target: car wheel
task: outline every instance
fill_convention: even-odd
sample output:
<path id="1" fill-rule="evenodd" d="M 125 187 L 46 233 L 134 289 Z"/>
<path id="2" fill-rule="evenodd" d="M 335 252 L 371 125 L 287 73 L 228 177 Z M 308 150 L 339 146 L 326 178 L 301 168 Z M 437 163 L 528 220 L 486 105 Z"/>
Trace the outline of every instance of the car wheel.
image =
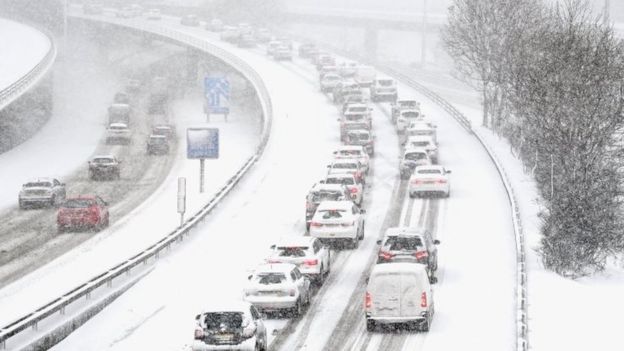
<path id="1" fill-rule="evenodd" d="M 57 228 L 57 233 L 60 234 L 64 233 L 66 229 L 65 228 L 64 226 L 58 225 Z"/>
<path id="2" fill-rule="evenodd" d="M 353 240 L 352 238 L 351 247 L 353 249 L 357 249 L 359 245 L 359 238 L 356 236 Z"/>
<path id="3" fill-rule="evenodd" d="M 368 319 L 366 321 L 366 328 L 368 332 L 371 332 L 375 330 L 376 325 L 374 320 Z"/>
<path id="4" fill-rule="evenodd" d="M 430 328 L 430 316 L 428 315 L 425 321 L 421 324 L 420 329 L 423 332 L 428 332 Z"/>
<path id="5" fill-rule="evenodd" d="M 451 197 L 450 196 L 450 190 L 446 192 L 448 193 L 445 194 L 446 199 L 447 198 Z"/>
<path id="6" fill-rule="evenodd" d="M 410 198 L 415 198 L 416 197 L 416 193 L 410 192 L 409 195 Z"/>
<path id="7" fill-rule="evenodd" d="M 50 205 L 51 207 L 55 207 L 57 204 L 56 196 L 54 195 L 53 195 L 50 200 Z"/>
<path id="8" fill-rule="evenodd" d="M 316 279 L 316 282 L 318 286 L 322 286 L 324 284 L 325 276 L 324 267 L 325 266 L 321 265 L 319 273 Z"/>
<path id="9" fill-rule="evenodd" d="M 360 231 L 359 240 L 363 240 L 364 238 L 364 232 L 365 230 L 364 223 L 363 221 L 362 228 Z"/>
<path id="10" fill-rule="evenodd" d="M 19 208 L 20 210 L 24 210 L 26 208 L 25 204 L 21 201 L 18 201 Z"/>
<path id="11" fill-rule="evenodd" d="M 108 214 L 105 220 L 104 225 L 106 227 L 108 227 L 110 223 L 109 216 Z"/>
<path id="12" fill-rule="evenodd" d="M 298 299 L 294 308 L 293 306 L 292 313 L 293 317 L 297 317 L 301 315 L 302 315 L 303 310 L 301 301 L 299 300 Z"/>

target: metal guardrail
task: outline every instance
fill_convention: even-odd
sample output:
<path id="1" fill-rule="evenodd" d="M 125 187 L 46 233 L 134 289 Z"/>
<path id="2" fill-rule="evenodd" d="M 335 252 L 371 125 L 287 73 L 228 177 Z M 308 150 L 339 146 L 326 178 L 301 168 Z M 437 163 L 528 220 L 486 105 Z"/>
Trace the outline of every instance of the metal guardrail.
<path id="1" fill-rule="evenodd" d="M 57 55 L 57 49 L 54 41 L 50 34 L 43 32 L 48 38 L 51 44 L 47 53 L 39 63 L 27 73 L 11 85 L 0 91 L 0 110 L 7 106 L 41 79 L 54 62 Z"/>
<path id="2" fill-rule="evenodd" d="M 65 307 L 74 302 L 84 298 L 88 299 L 93 291 L 104 286 L 112 287 L 113 280 L 128 273 L 136 266 L 148 263 L 151 258 L 158 259 L 159 255 L 170 248 L 172 244 L 182 240 L 205 216 L 211 212 L 242 178 L 261 156 L 269 140 L 273 116 L 271 100 L 267 89 L 259 74 L 249 65 L 234 55 L 220 48 L 200 39 L 172 30 L 152 25 L 144 25 L 136 23 L 100 17 L 74 16 L 88 20 L 99 21 L 153 34 L 199 50 L 203 52 L 216 57 L 231 65 L 250 81 L 259 96 L 263 114 L 263 128 L 261 138 L 255 152 L 198 212 L 184 222 L 180 227 L 169 233 L 161 239 L 144 250 L 92 278 L 46 304 L 7 325 L 0 328 L 0 349 L 6 349 L 8 340 L 29 328 L 37 329 L 39 323 L 52 316 L 65 313 Z"/>
<path id="3" fill-rule="evenodd" d="M 506 190 L 512 213 L 512 221 L 514 231 L 516 254 L 516 351 L 525 351 L 529 350 L 528 325 L 528 305 L 526 259 L 525 239 L 518 202 L 514 190 L 502 164 L 479 131 L 472 128 L 470 120 L 451 104 L 436 93 L 403 72 L 382 63 L 376 62 L 352 52 L 346 52 L 332 46 L 328 46 L 331 50 L 347 57 L 354 57 L 360 61 L 377 67 L 381 71 L 398 79 L 427 97 L 446 111 L 467 131 L 475 136 L 493 162 Z M 315 42 L 305 37 L 302 41 Z"/>

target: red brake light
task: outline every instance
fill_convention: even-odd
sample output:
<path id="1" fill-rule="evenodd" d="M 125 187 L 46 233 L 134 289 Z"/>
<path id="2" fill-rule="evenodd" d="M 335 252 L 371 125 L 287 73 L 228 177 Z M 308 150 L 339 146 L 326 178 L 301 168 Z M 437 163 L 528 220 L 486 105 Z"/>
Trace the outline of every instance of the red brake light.
<path id="1" fill-rule="evenodd" d="M 421 300 L 420 307 L 425 308 L 426 308 L 428 304 L 427 301 L 427 296 L 426 292 L 422 292 L 421 296 Z"/>
<path id="2" fill-rule="evenodd" d="M 204 330 L 201 328 L 199 327 L 195 329 L 194 335 L 194 339 L 199 340 L 203 340 L 203 339 L 205 335 Z"/>
<path id="3" fill-rule="evenodd" d="M 436 181 L 441 184 L 445 184 L 447 181 L 444 179 L 440 179 Z"/>
<path id="4" fill-rule="evenodd" d="M 267 263 L 283 263 L 280 260 L 276 259 L 267 259 L 267 261 L 266 259 Z"/>
<path id="5" fill-rule="evenodd" d="M 306 259 L 305 261 L 304 259 L 304 264 L 306 265 L 313 266 L 318 264 L 318 259 Z"/>
<path id="6" fill-rule="evenodd" d="M 414 254 L 417 259 L 427 258 L 428 256 L 428 252 L 426 251 L 416 251 L 415 254 Z"/>
<path id="7" fill-rule="evenodd" d="M 379 254 L 380 257 L 386 260 L 390 260 L 395 255 L 389 252 L 381 250 Z"/>
<path id="8" fill-rule="evenodd" d="M 322 224 L 318 222 L 311 222 L 310 225 L 312 227 L 318 227 L 322 226 Z"/>
<path id="9" fill-rule="evenodd" d="M 289 294 L 291 296 L 295 296 L 296 291 L 294 290 L 296 289 L 290 289 Z"/>
<path id="10" fill-rule="evenodd" d="M 358 189 L 355 187 L 354 187 L 350 189 L 350 191 L 353 195 L 354 194 L 358 192 Z"/>
<path id="11" fill-rule="evenodd" d="M 343 228 L 344 227 L 348 227 L 353 226 L 355 225 L 355 221 L 354 221 L 350 223 L 342 223 Z"/>
<path id="12" fill-rule="evenodd" d="M 412 183 L 413 184 L 421 184 L 424 182 L 421 180 L 415 179 L 417 180 L 413 180 Z"/>
<path id="13" fill-rule="evenodd" d="M 372 297 L 370 293 L 368 292 L 366 292 L 365 297 L 365 308 L 367 308 L 367 309 L 372 307 Z"/>

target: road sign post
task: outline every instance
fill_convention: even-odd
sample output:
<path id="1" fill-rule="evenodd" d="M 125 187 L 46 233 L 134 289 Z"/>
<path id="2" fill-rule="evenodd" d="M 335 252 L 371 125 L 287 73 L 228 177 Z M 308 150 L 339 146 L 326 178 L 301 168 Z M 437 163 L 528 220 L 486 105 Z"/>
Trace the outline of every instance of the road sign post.
<path id="1" fill-rule="evenodd" d="M 230 85 L 226 77 L 205 77 L 204 82 L 204 88 L 206 101 L 205 106 L 205 111 L 207 118 L 208 122 L 211 114 L 223 114 L 226 121 L 229 113 Z"/>
<path id="2" fill-rule="evenodd" d="M 205 163 L 205 159 L 215 159 L 219 158 L 219 129 L 215 128 L 200 127 L 196 128 L 187 128 L 187 158 L 192 159 L 200 159 L 200 171 L 199 188 L 200 194 L 204 192 Z"/>
<path id="3" fill-rule="evenodd" d="M 182 177 L 179 177 L 178 180 L 177 206 L 177 210 L 180 215 L 180 226 L 182 226 L 184 222 L 184 217 L 186 206 L 186 178 Z"/>

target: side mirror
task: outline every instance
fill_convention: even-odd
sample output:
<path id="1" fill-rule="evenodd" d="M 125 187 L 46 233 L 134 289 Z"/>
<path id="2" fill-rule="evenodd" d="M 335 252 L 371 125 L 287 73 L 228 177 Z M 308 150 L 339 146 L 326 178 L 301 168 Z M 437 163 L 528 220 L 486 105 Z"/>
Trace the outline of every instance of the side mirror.
<path id="1" fill-rule="evenodd" d="M 331 165 L 327 165 L 326 168 L 331 168 Z"/>
<path id="2" fill-rule="evenodd" d="M 322 180 L 318 183 L 325 184 L 325 180 Z"/>
<path id="3" fill-rule="evenodd" d="M 434 245 L 439 245 L 440 243 L 441 242 L 437 239 L 436 239 L 433 241 Z"/>
<path id="4" fill-rule="evenodd" d="M 110 204 L 106 201 L 103 202 L 105 206 L 108 206 Z"/>
<path id="5" fill-rule="evenodd" d="M 431 284 L 436 284 L 438 282 L 438 278 L 434 276 L 435 277 L 430 277 L 429 281 L 430 281 Z"/>
<path id="6" fill-rule="evenodd" d="M 446 170 L 446 173 L 450 174 L 451 172 L 452 174 L 451 170 Z"/>
<path id="7" fill-rule="evenodd" d="M 270 247 L 271 249 L 275 249 L 276 247 L 276 245 L 271 245 Z"/>
<path id="8" fill-rule="evenodd" d="M 368 285 L 370 278 L 368 275 L 365 280 L 365 281 Z"/>
<path id="9" fill-rule="evenodd" d="M 378 240 L 375 242 L 379 245 L 383 244 L 382 243 L 382 240 Z"/>
<path id="10" fill-rule="evenodd" d="M 251 279 L 253 276 L 254 275 L 250 275 L 246 278 L 249 280 L 251 280 Z"/>
<path id="11" fill-rule="evenodd" d="M 198 322 L 200 320 L 201 316 L 200 314 L 199 314 L 195 316 L 195 318 Z"/>
<path id="12" fill-rule="evenodd" d="M 360 212 L 362 214 L 366 214 L 366 210 L 365 209 L 361 209 Z"/>

